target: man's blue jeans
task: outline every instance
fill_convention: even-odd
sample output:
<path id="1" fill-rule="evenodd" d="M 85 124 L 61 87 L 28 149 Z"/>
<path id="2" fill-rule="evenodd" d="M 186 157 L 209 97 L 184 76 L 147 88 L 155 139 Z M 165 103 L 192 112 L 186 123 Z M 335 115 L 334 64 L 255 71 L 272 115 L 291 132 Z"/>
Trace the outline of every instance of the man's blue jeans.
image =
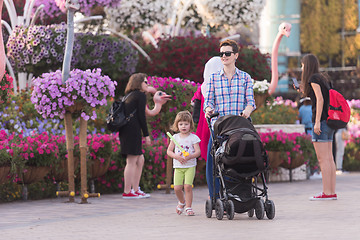
<path id="1" fill-rule="evenodd" d="M 210 137 L 208 145 L 207 155 L 206 172 L 206 176 L 208 187 L 210 198 L 212 198 L 213 194 L 213 158 L 211 154 L 212 142 L 212 137 Z M 215 195 L 217 199 L 219 196 L 219 184 L 220 186 L 219 178 L 216 178 L 215 181 Z M 211 134 L 213 134 L 212 130 L 211 129 Z"/>

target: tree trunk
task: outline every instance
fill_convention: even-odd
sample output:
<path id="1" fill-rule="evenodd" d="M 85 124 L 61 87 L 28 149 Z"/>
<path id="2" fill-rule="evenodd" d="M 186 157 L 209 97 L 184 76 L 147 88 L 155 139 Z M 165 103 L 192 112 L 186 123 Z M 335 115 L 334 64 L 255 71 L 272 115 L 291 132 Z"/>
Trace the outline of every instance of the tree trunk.
<path id="1" fill-rule="evenodd" d="M 66 144 L 68 156 L 68 162 L 67 160 L 68 166 L 68 185 L 69 183 L 68 189 L 70 193 L 72 192 L 75 193 L 74 172 L 74 154 L 73 156 L 74 150 L 74 140 L 72 124 L 72 116 L 71 112 L 66 112 L 64 121 L 65 121 L 66 140 Z M 69 202 L 74 202 L 74 194 L 69 194 Z"/>
<path id="2" fill-rule="evenodd" d="M 87 121 L 80 117 L 80 133 L 79 140 L 80 156 L 81 176 L 81 203 L 87 203 L 88 194 L 87 189 L 87 138 Z"/>

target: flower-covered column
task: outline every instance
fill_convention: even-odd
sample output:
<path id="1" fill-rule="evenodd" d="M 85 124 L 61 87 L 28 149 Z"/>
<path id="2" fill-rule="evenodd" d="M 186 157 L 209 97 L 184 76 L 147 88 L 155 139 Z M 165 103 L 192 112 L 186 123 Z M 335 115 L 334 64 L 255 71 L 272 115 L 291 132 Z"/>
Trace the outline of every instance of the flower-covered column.
<path id="1" fill-rule="evenodd" d="M 82 169 L 81 173 L 82 177 L 82 203 L 86 203 L 87 197 L 96 197 L 100 195 L 96 194 L 88 194 L 86 188 L 86 176 L 86 162 L 87 144 L 86 139 L 87 121 L 90 119 L 95 120 L 97 116 L 94 110 L 97 106 L 107 105 L 107 97 L 114 97 L 116 82 L 111 81 L 110 77 L 101 75 L 101 69 L 87 70 L 84 71 L 77 69 L 70 71 L 68 80 L 63 84 L 60 70 L 49 73 L 45 73 L 33 80 L 34 89 L 33 90 L 31 100 L 34 104 L 37 111 L 45 118 L 65 118 L 65 123 L 67 143 L 68 163 L 69 191 L 58 192 L 59 195 L 69 195 L 71 201 L 75 195 L 75 188 L 73 184 L 74 174 L 73 156 L 74 146 L 74 138 L 73 133 L 72 118 L 76 119 L 80 117 L 80 139 L 81 163 Z"/>
<path id="2" fill-rule="evenodd" d="M 75 11 L 79 9 L 77 4 L 77 0 L 66 0 L 67 10 L 67 26 L 68 24 L 67 33 L 67 40 L 65 50 L 63 66 L 62 71 L 62 82 L 63 84 L 68 80 L 69 76 L 71 60 L 73 48 L 74 38 L 74 17 Z M 72 122 L 72 113 L 67 110 L 65 114 L 65 120 L 66 142 L 68 154 L 68 168 L 69 198 L 69 202 L 74 202 L 75 191 L 74 174 L 74 158 L 73 154 L 74 148 L 74 139 L 72 127 L 73 123 Z"/>

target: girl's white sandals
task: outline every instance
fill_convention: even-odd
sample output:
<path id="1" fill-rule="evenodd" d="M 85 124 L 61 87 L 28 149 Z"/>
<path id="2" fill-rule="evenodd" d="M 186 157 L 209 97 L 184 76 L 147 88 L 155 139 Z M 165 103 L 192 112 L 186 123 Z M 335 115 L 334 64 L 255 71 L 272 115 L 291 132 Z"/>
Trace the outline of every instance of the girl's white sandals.
<path id="1" fill-rule="evenodd" d="M 191 207 L 187 207 L 186 209 L 185 207 L 185 212 L 186 216 L 194 216 L 195 214 Z"/>
<path id="2" fill-rule="evenodd" d="M 179 215 L 181 215 L 184 210 L 185 205 L 186 205 L 184 201 L 184 203 L 178 202 L 178 204 L 176 208 L 176 213 Z"/>

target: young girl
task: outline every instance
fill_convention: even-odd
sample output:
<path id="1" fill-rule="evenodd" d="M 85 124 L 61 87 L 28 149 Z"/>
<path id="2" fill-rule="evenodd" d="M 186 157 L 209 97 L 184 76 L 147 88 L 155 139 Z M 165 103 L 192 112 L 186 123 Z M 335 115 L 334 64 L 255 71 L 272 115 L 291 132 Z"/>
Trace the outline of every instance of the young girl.
<path id="1" fill-rule="evenodd" d="M 306 97 L 310 97 L 312 104 L 312 121 L 313 125 L 312 140 L 319 163 L 322 175 L 323 191 L 320 193 L 310 198 L 310 200 L 337 200 L 337 194 L 335 193 L 336 175 L 336 169 L 332 152 L 332 145 L 334 130 L 329 127 L 326 122 L 328 115 L 327 110 L 329 99 L 329 89 L 331 86 L 331 82 L 323 75 L 319 71 L 319 62 L 316 56 L 312 54 L 306 54 L 302 60 L 302 82 L 301 89 Z"/>
<path id="2" fill-rule="evenodd" d="M 185 210 L 186 216 L 194 216 L 195 214 L 191 207 L 193 198 L 192 186 L 196 170 L 196 158 L 200 157 L 199 137 L 190 132 L 194 126 L 192 116 L 189 111 L 180 111 L 177 115 L 171 129 L 175 132 L 180 132 L 173 136 L 175 140 L 189 155 L 185 157 L 180 149 L 176 146 L 174 142 L 171 140 L 167 150 L 167 155 L 173 158 L 174 176 L 174 191 L 179 201 L 175 211 L 180 215 Z M 184 196 L 183 187 L 185 191 L 185 199 Z"/>

